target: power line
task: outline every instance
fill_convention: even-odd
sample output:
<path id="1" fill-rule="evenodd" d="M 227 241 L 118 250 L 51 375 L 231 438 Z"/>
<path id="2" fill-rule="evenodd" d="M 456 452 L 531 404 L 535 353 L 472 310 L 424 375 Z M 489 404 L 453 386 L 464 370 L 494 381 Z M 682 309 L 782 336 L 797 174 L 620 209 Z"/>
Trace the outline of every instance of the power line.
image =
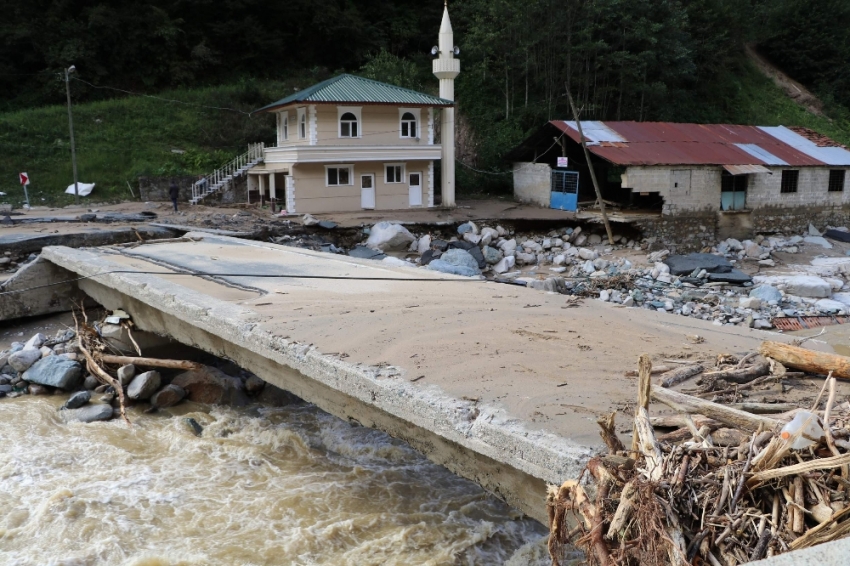
<path id="1" fill-rule="evenodd" d="M 167 272 L 151 271 L 119 270 L 111 270 L 103 272 L 57 282 L 15 290 L 0 292 L 0 296 L 16 294 L 72 283 L 105 275 L 116 274 L 135 274 L 140 275 L 214 277 L 278 278 L 285 279 L 371 281 L 416 282 L 481 282 L 481 279 L 444 279 L 422 278 L 360 277 L 281 274 L 257 274 L 235 273 L 214 273 L 194 271 Z"/>
<path id="2" fill-rule="evenodd" d="M 167 102 L 197 107 L 217 110 L 230 111 L 246 115 L 250 115 L 252 113 L 233 108 L 210 106 L 172 99 L 141 93 L 126 90 L 109 86 L 98 86 L 76 77 L 72 77 L 73 80 L 83 83 L 95 89 L 110 90 L 132 95 L 155 99 Z"/>

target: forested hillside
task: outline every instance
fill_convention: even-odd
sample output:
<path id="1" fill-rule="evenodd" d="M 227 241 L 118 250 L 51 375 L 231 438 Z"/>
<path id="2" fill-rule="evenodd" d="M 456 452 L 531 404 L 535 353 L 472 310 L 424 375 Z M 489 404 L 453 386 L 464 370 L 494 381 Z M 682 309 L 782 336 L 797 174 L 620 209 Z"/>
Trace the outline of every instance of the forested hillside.
<path id="1" fill-rule="evenodd" d="M 472 0 L 455 0 L 449 4 L 463 68 L 456 85 L 459 106 L 463 164 L 490 171 L 502 168 L 501 154 L 547 119 L 570 117 L 565 94 L 569 87 L 585 118 L 808 125 L 850 143 L 850 33 L 850 0 Z M 186 97 L 206 106 L 238 106 L 239 111 L 278 97 L 343 70 L 436 93 L 428 52 L 435 42 L 442 9 L 441 1 L 315 0 L 155 0 L 146 2 L 33 0 L 26 2 L 0 0 L 0 112 L 0 148 L 6 156 L 0 167 L 9 166 L 8 151 L 25 132 L 34 153 L 62 154 L 64 130 L 61 108 L 30 115 L 22 110 L 65 103 L 61 70 L 73 63 L 79 71 L 72 85 L 75 103 L 127 98 L 119 89 L 151 95 L 168 89 L 172 98 Z M 258 136 L 271 135 L 267 118 L 197 107 L 184 109 L 179 128 L 161 126 L 175 110 L 149 99 L 136 107 L 129 98 L 119 107 L 135 117 L 131 127 L 141 133 L 137 143 L 156 144 L 156 151 L 123 147 L 123 158 L 108 160 L 119 168 L 127 159 L 136 164 L 122 176 L 178 169 L 197 170 L 210 161 L 209 152 L 231 153 Z M 817 118 L 795 106 L 754 69 L 742 52 L 745 43 L 754 44 L 759 52 L 822 97 L 827 118 Z M 461 189 L 504 186 L 504 176 L 476 174 L 462 168 Z M 158 165 L 156 155 L 175 143 L 209 155 L 186 161 L 169 156 Z M 121 111 L 109 111 L 118 144 Z M 145 151 L 145 158 L 132 158 L 132 151 Z M 143 131 L 156 123 L 160 133 Z M 132 109 L 144 107 L 141 119 Z M 106 147 L 108 134 L 99 134 Z"/>

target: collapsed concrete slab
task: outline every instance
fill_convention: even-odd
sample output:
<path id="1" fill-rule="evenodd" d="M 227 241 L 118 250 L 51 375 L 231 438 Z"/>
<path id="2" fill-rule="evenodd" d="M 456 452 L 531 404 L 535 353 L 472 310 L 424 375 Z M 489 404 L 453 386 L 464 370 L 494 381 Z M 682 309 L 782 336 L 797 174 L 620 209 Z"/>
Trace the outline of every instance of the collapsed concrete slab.
<path id="1" fill-rule="evenodd" d="M 0 293 L 10 293 L 0 295 L 0 322 L 23 317 L 70 311 L 77 304 L 83 304 L 86 297 L 78 288 L 75 281 L 78 275 L 40 257 L 17 271 L 11 278 L 0 284 Z M 37 288 L 36 292 L 27 290 Z M 48 284 L 52 286 L 42 287 Z"/>
<path id="2" fill-rule="evenodd" d="M 390 267 L 371 261 L 231 238 L 193 233 L 190 241 L 144 245 L 129 250 L 46 248 L 42 257 L 80 276 L 93 276 L 78 282 L 79 288 L 107 308 L 128 311 L 138 328 L 164 335 L 231 360 L 265 380 L 304 399 L 337 416 L 389 432 L 455 473 L 473 480 L 530 516 L 545 522 L 545 485 L 578 476 L 585 461 L 600 447 L 595 418 L 633 400 L 633 382 L 622 375 L 644 351 L 664 356 L 689 333 L 700 333 L 706 342 L 688 346 L 689 353 L 747 352 L 757 348 L 763 333 L 747 329 L 723 329 L 692 319 L 671 323 L 665 314 L 589 301 L 582 307 L 564 310 L 564 296 L 404 267 Z"/>
<path id="3" fill-rule="evenodd" d="M 25 256 L 31 253 L 38 253 L 43 247 L 59 245 L 70 247 L 90 247 L 139 241 L 139 237 L 146 240 L 155 239 L 173 238 L 177 235 L 176 231 L 160 227 L 143 225 L 134 227 L 97 228 L 76 226 L 70 230 L 65 230 L 60 233 L 40 233 L 36 232 L 7 234 L 0 235 L 0 254 L 8 251 L 14 256 Z"/>

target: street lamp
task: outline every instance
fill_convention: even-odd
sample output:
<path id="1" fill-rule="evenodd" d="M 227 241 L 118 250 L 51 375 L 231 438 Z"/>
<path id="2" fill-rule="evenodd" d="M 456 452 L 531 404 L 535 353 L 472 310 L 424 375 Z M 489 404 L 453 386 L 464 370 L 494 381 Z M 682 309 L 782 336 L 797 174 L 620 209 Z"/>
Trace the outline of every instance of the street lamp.
<path id="1" fill-rule="evenodd" d="M 76 67 L 72 64 L 69 68 L 65 69 L 65 76 L 67 103 L 69 123 L 70 138 L 72 158 L 73 177 L 74 183 L 75 204 L 79 205 L 79 196 L 77 170 L 73 124 L 69 77 L 70 74 L 76 72 Z"/>

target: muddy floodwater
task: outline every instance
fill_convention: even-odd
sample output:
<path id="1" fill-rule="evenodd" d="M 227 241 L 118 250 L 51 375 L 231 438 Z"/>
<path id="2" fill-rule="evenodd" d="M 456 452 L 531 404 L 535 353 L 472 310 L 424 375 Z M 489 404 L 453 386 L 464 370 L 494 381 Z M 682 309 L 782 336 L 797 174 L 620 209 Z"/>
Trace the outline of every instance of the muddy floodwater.
<path id="1" fill-rule="evenodd" d="M 171 414 L 147 415 L 131 410 L 132 428 L 118 420 L 89 424 L 64 424 L 57 410 L 65 396 L 27 397 L 0 400 L 0 565 L 76 566 L 103 565 L 161 566 L 204 565 L 338 565 L 547 564 L 544 529 L 475 486 L 426 460 L 407 445 L 376 431 L 348 424 L 309 405 L 236 409 L 184 404 Z M 201 438 L 195 435 L 184 419 L 193 416 L 204 428 Z"/>

